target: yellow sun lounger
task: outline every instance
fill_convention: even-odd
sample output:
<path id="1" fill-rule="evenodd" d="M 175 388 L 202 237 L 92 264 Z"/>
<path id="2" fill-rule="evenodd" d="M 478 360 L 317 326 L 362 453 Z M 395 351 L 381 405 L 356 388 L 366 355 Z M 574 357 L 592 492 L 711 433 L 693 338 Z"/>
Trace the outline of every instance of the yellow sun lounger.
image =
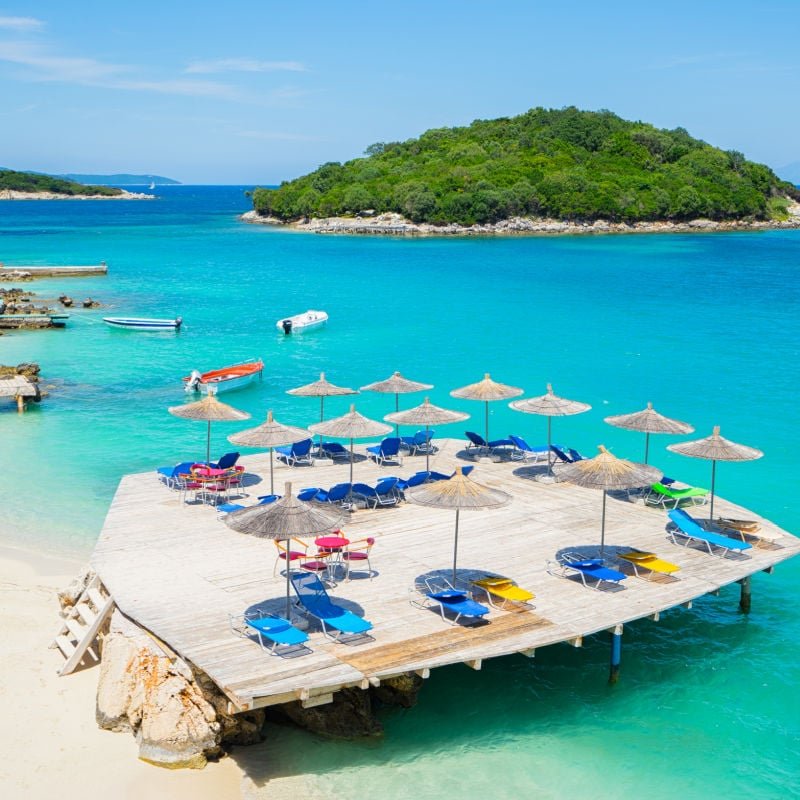
<path id="1" fill-rule="evenodd" d="M 529 602 L 535 598 L 534 594 L 518 586 L 510 579 L 499 577 L 486 577 L 471 581 L 473 585 L 483 591 L 489 604 L 495 607 L 505 608 L 506 603 L 523 604 L 532 607 Z"/>
<path id="2" fill-rule="evenodd" d="M 630 563 L 633 567 L 636 577 L 645 577 L 650 578 L 654 574 L 662 574 L 671 576 L 676 572 L 680 570 L 680 567 L 660 558 L 653 553 L 637 551 L 630 551 L 625 553 L 618 553 L 618 557 Z M 645 576 L 639 573 L 640 567 L 648 571 Z"/>

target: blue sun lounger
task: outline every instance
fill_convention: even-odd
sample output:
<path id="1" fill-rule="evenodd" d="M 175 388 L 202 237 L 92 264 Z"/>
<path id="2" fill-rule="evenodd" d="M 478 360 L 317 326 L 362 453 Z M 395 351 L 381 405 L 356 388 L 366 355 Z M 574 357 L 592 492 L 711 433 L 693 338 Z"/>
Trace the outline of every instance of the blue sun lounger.
<path id="1" fill-rule="evenodd" d="M 306 633 L 296 628 L 287 620 L 278 616 L 261 612 L 250 611 L 240 615 L 231 615 L 230 622 L 232 631 L 242 637 L 251 638 L 254 634 L 259 644 L 264 650 L 272 655 L 289 656 L 296 656 L 312 652 L 306 644 L 308 637 Z"/>
<path id="2" fill-rule="evenodd" d="M 279 647 L 288 648 L 296 648 L 304 644 L 309 640 L 306 633 L 296 628 L 285 618 L 265 616 L 256 618 L 245 618 L 244 622 L 248 628 L 255 632 L 263 649 L 273 654 L 280 655 Z M 271 643 L 271 647 L 267 647 L 266 640 Z M 304 649 L 311 653 L 310 648 L 305 647 Z"/>
<path id="3" fill-rule="evenodd" d="M 557 562 L 549 561 L 547 567 L 547 572 L 557 577 L 569 578 L 579 576 L 584 586 L 588 588 L 600 589 L 602 583 L 609 583 L 622 588 L 622 581 L 626 579 L 627 575 L 617 570 L 605 566 L 604 560 L 599 558 L 591 559 L 585 559 L 576 554 L 567 554 L 562 555 L 562 560 Z"/>
<path id="4" fill-rule="evenodd" d="M 334 442 L 322 442 L 319 447 L 319 451 L 322 456 L 333 460 L 340 459 L 349 459 L 350 455 L 350 451 L 340 443 Z"/>
<path id="5" fill-rule="evenodd" d="M 752 547 L 749 542 L 732 539 L 713 532 L 707 531 L 699 525 L 695 519 L 681 509 L 673 509 L 668 512 L 668 516 L 677 528 L 669 527 L 668 532 L 674 544 L 678 545 L 677 535 L 685 540 L 684 545 L 688 547 L 691 542 L 699 542 L 703 544 L 710 554 L 714 554 L 713 548 L 721 549 L 723 558 L 730 551 L 739 553 Z"/>
<path id="6" fill-rule="evenodd" d="M 355 638 L 367 640 L 374 638 L 366 632 L 373 628 L 370 622 L 335 604 L 331 601 L 323 584 L 314 573 L 294 573 L 290 577 L 298 599 L 298 605 L 301 611 L 319 620 L 324 634 L 338 642 L 347 642 Z"/>
<path id="7" fill-rule="evenodd" d="M 425 578 L 425 583 L 427 590 L 422 592 L 422 600 L 412 600 L 412 604 L 422 608 L 438 608 L 443 620 L 451 624 L 456 625 L 462 617 L 474 620 L 479 619 L 490 612 L 489 607 L 473 600 L 466 592 L 456 589 L 444 578 L 437 578 L 435 582 Z M 452 620 L 446 616 L 446 612 L 455 615 Z"/>
<path id="8" fill-rule="evenodd" d="M 467 449 L 487 450 L 491 452 L 498 448 L 511 448 L 515 447 L 514 443 L 510 438 L 488 441 L 479 434 L 472 431 L 464 431 L 468 440 Z"/>

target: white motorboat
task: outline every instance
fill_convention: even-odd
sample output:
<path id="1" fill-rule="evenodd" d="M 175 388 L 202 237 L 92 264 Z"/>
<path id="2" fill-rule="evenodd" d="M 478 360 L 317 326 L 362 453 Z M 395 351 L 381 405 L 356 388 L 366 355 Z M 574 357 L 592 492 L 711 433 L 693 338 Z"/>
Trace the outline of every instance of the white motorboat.
<path id="1" fill-rule="evenodd" d="M 145 318 L 111 317 L 103 318 L 104 322 L 112 327 L 135 330 L 173 330 L 178 331 L 182 323 L 182 318 L 178 317 L 171 319 Z"/>
<path id="2" fill-rule="evenodd" d="M 217 393 L 247 386 L 257 377 L 262 375 L 264 365 L 262 359 L 255 359 L 202 373 L 194 369 L 189 376 L 183 378 L 186 392 Z"/>
<path id="3" fill-rule="evenodd" d="M 307 310 L 306 312 L 288 317 L 283 318 L 277 321 L 276 326 L 277 330 L 282 332 L 287 335 L 294 333 L 298 333 L 324 326 L 328 320 L 328 316 L 327 312 L 318 310 Z"/>

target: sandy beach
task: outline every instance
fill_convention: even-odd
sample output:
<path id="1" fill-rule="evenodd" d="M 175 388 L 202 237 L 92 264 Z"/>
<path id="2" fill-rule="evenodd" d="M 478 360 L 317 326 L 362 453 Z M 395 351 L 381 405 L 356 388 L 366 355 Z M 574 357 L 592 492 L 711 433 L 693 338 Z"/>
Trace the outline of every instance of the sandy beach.
<path id="1" fill-rule="evenodd" d="M 47 649 L 58 627 L 57 590 L 66 586 L 82 566 L 77 562 L 40 556 L 26 551 L 4 548 L 0 550 L 0 591 L 2 595 L 0 623 L 4 654 L 0 662 L 0 686 L 5 724 L 0 728 L 0 749 L 4 754 L 0 777 L 4 797 L 12 800 L 83 799 L 92 795 L 124 799 L 215 800 L 241 798 L 241 771 L 233 759 L 224 759 L 200 771 L 159 769 L 138 760 L 135 740 L 128 734 L 99 730 L 94 717 L 97 668 L 90 668 L 62 678 L 56 674 L 62 660 L 58 651 Z"/>

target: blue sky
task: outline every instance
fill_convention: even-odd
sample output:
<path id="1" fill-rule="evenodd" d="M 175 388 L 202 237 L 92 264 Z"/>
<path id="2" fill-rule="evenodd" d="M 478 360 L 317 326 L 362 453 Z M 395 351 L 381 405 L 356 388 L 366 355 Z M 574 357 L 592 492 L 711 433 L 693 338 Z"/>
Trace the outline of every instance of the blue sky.
<path id="1" fill-rule="evenodd" d="M 800 160 L 798 82 L 800 75 L 800 1 L 754 2 L 581 2 L 407 0 L 403 3 L 317 2 L 140 0 L 135 3 L 93 2 L 0 2 L 0 166 L 55 172 L 152 172 L 193 183 L 273 183 L 300 175 L 327 161 L 354 158 L 373 142 L 408 139 L 432 127 L 468 124 L 473 119 L 515 115 L 535 106 L 603 109 L 668 128 L 682 125 L 695 136 L 776 167 Z"/>

